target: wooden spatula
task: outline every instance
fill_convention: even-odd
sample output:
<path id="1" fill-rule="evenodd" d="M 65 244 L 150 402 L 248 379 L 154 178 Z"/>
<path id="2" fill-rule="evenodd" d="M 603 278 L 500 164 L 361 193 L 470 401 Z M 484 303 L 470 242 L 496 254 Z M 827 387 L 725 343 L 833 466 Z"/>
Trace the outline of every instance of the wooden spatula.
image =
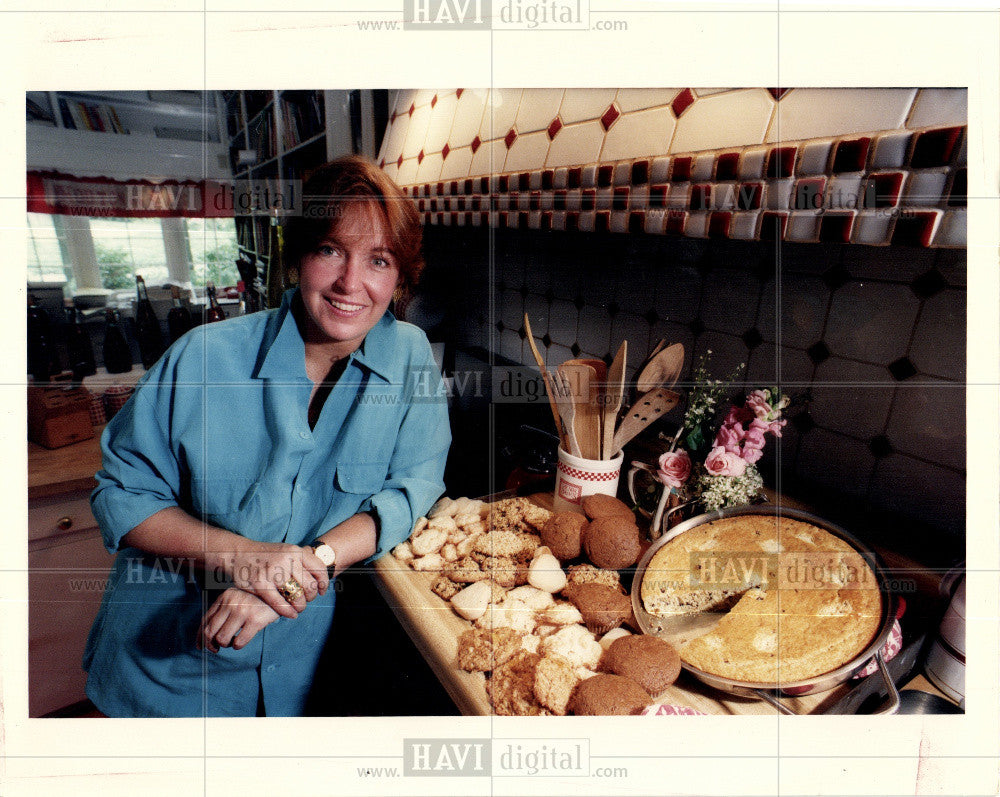
<path id="1" fill-rule="evenodd" d="M 562 444 L 563 450 L 577 457 L 582 456 L 575 432 L 575 405 L 573 401 L 571 386 L 562 371 L 557 370 L 550 376 L 554 389 L 552 395 L 555 401 L 561 419 L 564 432 L 564 438 Z"/>
<path id="2" fill-rule="evenodd" d="M 565 431 L 561 423 L 561 418 L 554 395 L 554 389 L 551 378 L 545 366 L 539 351 L 535 343 L 527 312 L 524 316 L 525 331 L 532 352 L 540 371 L 549 401 L 557 434 L 564 445 L 568 442 Z"/>
<path id="3" fill-rule="evenodd" d="M 581 456 L 586 459 L 599 459 L 601 435 L 600 430 L 600 415 L 598 405 L 595 399 L 599 390 L 597 373 L 593 365 L 588 362 L 577 360 L 571 360 L 560 365 L 558 370 L 568 381 L 571 397 L 575 405 L 574 430 L 581 452 Z"/>
<path id="4" fill-rule="evenodd" d="M 624 389 L 624 375 L 627 357 L 627 341 L 623 340 L 608 370 L 604 394 L 604 402 L 602 428 L 602 442 L 601 459 L 611 459 L 618 453 L 613 448 L 613 441 L 618 413 L 621 407 Z"/>
<path id="5" fill-rule="evenodd" d="M 666 388 L 658 387 L 641 396 L 629 410 L 628 414 L 619 426 L 613 438 L 612 448 L 614 452 L 621 450 L 625 445 L 650 424 L 662 417 L 680 401 L 680 395 Z"/>
<path id="6" fill-rule="evenodd" d="M 641 370 L 636 379 L 636 387 L 639 394 L 644 394 L 658 387 L 671 388 L 679 376 L 684 364 L 684 348 L 682 344 L 677 343 L 663 349 L 656 353 Z"/>

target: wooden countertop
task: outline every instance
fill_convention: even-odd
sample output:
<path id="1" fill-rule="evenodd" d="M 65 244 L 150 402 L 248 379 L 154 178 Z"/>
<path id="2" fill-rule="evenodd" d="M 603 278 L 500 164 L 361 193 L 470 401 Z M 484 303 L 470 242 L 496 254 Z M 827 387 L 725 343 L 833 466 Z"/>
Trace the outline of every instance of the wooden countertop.
<path id="1" fill-rule="evenodd" d="M 101 466 L 100 437 L 104 426 L 94 428 L 95 437 L 56 449 L 47 449 L 32 442 L 28 442 L 28 499 L 32 500 L 68 492 L 93 489 L 96 485 L 94 477 Z"/>

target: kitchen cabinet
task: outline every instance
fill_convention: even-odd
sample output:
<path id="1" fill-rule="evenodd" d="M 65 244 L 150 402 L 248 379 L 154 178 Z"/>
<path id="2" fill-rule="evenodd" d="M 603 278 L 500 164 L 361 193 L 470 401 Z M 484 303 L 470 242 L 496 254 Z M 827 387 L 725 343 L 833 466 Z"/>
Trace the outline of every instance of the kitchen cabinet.
<path id="1" fill-rule="evenodd" d="M 104 547 L 96 521 L 90 510 L 89 495 L 100 460 L 98 438 L 49 451 L 29 443 L 28 575 L 29 619 L 29 716 L 37 717 L 85 700 L 84 688 L 86 677 L 81 664 L 86 638 L 101 601 L 105 582 L 113 560 Z"/>

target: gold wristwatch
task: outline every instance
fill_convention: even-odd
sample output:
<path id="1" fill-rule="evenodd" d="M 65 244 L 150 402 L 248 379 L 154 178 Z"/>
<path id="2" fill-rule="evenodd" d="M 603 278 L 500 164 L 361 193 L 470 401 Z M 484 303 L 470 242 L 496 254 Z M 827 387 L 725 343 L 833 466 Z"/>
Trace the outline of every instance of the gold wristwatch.
<path id="1" fill-rule="evenodd" d="M 323 541 L 317 540 L 307 546 L 312 549 L 314 553 L 326 567 L 330 577 L 333 577 L 337 558 L 335 550 Z"/>

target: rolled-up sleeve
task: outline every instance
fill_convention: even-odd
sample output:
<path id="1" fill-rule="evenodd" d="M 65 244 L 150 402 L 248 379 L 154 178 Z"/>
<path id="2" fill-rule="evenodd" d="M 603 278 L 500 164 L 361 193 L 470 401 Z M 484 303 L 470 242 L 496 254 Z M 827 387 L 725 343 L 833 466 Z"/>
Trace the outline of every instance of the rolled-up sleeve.
<path id="1" fill-rule="evenodd" d="M 169 393 L 159 385 L 162 374 L 162 363 L 146 375 L 133 396 L 105 428 L 101 438 L 102 468 L 96 475 L 97 485 L 91 496 L 92 510 L 101 530 L 105 546 L 112 554 L 119 549 L 122 537 L 149 517 L 163 509 L 178 505 L 177 492 L 180 479 L 179 468 L 163 424 L 164 417 L 169 411 Z"/>

